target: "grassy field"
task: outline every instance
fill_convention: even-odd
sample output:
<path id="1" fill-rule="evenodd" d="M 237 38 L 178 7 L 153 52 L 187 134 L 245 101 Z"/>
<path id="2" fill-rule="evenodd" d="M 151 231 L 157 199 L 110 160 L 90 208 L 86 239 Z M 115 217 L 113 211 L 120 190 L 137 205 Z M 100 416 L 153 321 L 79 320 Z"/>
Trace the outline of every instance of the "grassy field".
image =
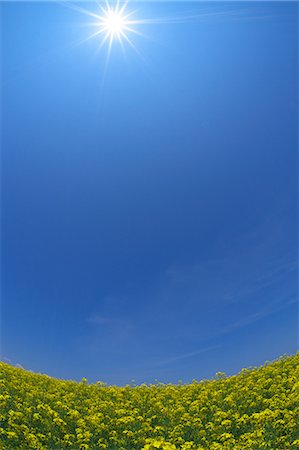
<path id="1" fill-rule="evenodd" d="M 245 369 L 235 376 L 227 377 L 223 374 L 218 374 L 215 380 L 198 382 L 187 385 L 164 384 L 118 387 L 99 383 L 90 385 L 84 380 L 80 383 L 53 379 L 45 375 L 36 374 L 0 362 L 0 448 L 5 450 L 16 449 L 72 449 L 147 450 L 159 448 L 167 450 L 188 449 L 272 450 L 299 449 L 299 354 L 289 357 L 285 357 L 257 369 Z"/>

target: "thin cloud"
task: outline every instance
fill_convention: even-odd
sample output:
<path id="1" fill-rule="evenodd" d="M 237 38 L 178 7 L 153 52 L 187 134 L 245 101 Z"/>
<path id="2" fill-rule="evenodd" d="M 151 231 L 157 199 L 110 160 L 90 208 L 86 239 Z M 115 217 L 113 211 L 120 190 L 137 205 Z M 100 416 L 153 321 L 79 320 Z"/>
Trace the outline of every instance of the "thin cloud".
<path id="1" fill-rule="evenodd" d="M 92 315 L 87 320 L 89 323 L 97 325 L 112 325 L 110 326 L 118 325 L 124 323 L 124 320 L 116 318 L 110 316 Z"/>
<path id="2" fill-rule="evenodd" d="M 221 345 L 214 345 L 216 346 L 211 346 L 200 349 L 201 350 L 186 353 L 167 358 L 159 362 L 154 366 L 158 367 L 159 366 L 171 364 L 182 360 L 191 358 L 207 352 L 212 351 L 221 347 Z"/>
<path id="3" fill-rule="evenodd" d="M 233 332 L 238 329 L 248 326 L 258 321 L 284 310 L 293 305 L 297 303 L 298 299 L 294 297 L 282 304 L 278 304 L 273 307 L 263 311 L 259 311 L 231 324 L 219 331 L 219 333 L 213 336 L 215 338 Z"/>

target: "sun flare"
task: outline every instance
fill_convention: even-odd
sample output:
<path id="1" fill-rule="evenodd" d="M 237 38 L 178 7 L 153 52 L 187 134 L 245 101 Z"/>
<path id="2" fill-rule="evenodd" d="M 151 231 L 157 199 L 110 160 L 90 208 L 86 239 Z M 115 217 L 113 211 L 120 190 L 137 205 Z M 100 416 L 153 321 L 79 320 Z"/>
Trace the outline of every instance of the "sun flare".
<path id="1" fill-rule="evenodd" d="M 132 33 L 141 34 L 133 27 L 141 22 L 133 18 L 134 11 L 127 11 L 127 2 L 122 4 L 118 2 L 113 4 L 106 3 L 105 6 L 100 6 L 101 12 L 100 14 L 96 15 L 96 21 L 94 24 L 97 28 L 96 32 L 92 36 L 101 36 L 101 46 L 107 42 L 110 50 L 115 39 L 122 44 L 124 40 L 132 46 L 134 45 L 128 35 Z"/>
<path id="2" fill-rule="evenodd" d="M 122 13 L 122 11 L 118 11 L 117 9 L 109 9 L 105 11 L 105 15 L 100 23 L 100 27 L 104 30 L 102 31 L 108 35 L 108 36 L 113 38 L 116 37 L 120 40 L 121 36 L 125 33 L 127 27 L 126 26 L 126 21 L 125 17 Z"/>

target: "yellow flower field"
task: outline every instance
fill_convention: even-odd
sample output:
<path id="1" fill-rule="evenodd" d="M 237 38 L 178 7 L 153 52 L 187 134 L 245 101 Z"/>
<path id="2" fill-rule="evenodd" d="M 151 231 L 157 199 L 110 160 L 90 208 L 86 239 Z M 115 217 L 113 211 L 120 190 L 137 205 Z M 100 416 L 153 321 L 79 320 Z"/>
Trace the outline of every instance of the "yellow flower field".
<path id="1" fill-rule="evenodd" d="M 228 450 L 299 449 L 299 354 L 291 357 L 284 357 L 275 362 L 256 369 L 244 369 L 239 375 L 228 377 L 219 373 L 215 380 L 198 382 L 187 385 L 164 384 L 118 387 L 99 383 L 88 385 L 85 379 L 81 383 L 57 380 L 44 375 L 35 374 L 0 362 L 0 449 L 6 450 L 15 449 L 76 449 L 143 450 L 161 449 L 168 450 L 206 449 L 213 450 L 224 449 Z"/>

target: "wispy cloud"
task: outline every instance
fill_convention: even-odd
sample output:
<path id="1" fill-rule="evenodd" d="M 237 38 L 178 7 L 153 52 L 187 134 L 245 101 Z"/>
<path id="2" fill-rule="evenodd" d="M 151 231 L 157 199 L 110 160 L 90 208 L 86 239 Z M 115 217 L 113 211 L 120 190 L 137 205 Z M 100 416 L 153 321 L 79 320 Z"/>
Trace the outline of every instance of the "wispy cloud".
<path id="1" fill-rule="evenodd" d="M 167 267 L 157 283 L 149 289 L 137 291 L 130 297 L 126 292 L 124 297 L 103 300 L 97 309 L 87 320 L 92 328 L 91 346 L 96 355 L 107 353 L 107 359 L 126 357 L 126 363 L 137 367 L 136 372 L 140 372 L 145 363 L 147 370 L 160 373 L 168 371 L 177 363 L 197 360 L 195 356 L 215 351 L 219 348 L 218 343 L 225 346 L 225 335 L 240 336 L 243 328 L 247 328 L 270 317 L 295 305 L 298 299 L 298 287 L 297 278 L 298 264 L 297 251 L 294 245 L 287 243 L 288 235 L 284 226 L 275 224 L 269 221 L 228 243 L 219 243 L 222 248 L 209 258 L 200 257 L 188 264 L 172 264 Z"/>
<path id="2" fill-rule="evenodd" d="M 264 310 L 258 311 L 232 323 L 231 322 L 228 326 L 221 329 L 212 337 L 218 337 L 227 334 L 244 327 L 249 326 L 254 323 L 265 318 L 284 310 L 298 302 L 298 298 L 294 297 L 286 301 L 286 302 L 275 305 Z"/>
<path id="3" fill-rule="evenodd" d="M 173 264 L 166 269 L 164 279 L 151 294 L 143 313 L 142 323 L 148 330 L 148 339 L 151 343 L 157 341 L 151 330 L 164 336 L 165 342 L 171 340 L 179 345 L 184 341 L 187 347 L 227 333 L 231 333 L 295 304 L 298 298 L 298 285 L 297 280 L 298 264 L 297 247 L 291 241 L 284 224 L 271 221 L 271 217 L 257 227 L 227 243 L 219 243 L 222 247 L 215 258 L 200 258 L 192 263 L 183 265 Z"/>
<path id="4" fill-rule="evenodd" d="M 118 318 L 110 316 L 104 316 L 97 314 L 95 314 L 88 317 L 87 322 L 88 322 L 95 325 L 102 325 L 113 326 L 124 325 L 124 324 L 128 325 L 128 323 L 123 319 Z"/>
<path id="5" fill-rule="evenodd" d="M 181 354 L 166 358 L 155 364 L 156 368 L 163 365 L 167 365 L 181 361 L 187 359 L 197 356 L 201 354 L 209 352 L 222 347 L 220 346 L 222 345 L 214 345 L 216 346 L 211 346 L 202 348 L 199 350 L 191 352 L 189 352 Z"/>

